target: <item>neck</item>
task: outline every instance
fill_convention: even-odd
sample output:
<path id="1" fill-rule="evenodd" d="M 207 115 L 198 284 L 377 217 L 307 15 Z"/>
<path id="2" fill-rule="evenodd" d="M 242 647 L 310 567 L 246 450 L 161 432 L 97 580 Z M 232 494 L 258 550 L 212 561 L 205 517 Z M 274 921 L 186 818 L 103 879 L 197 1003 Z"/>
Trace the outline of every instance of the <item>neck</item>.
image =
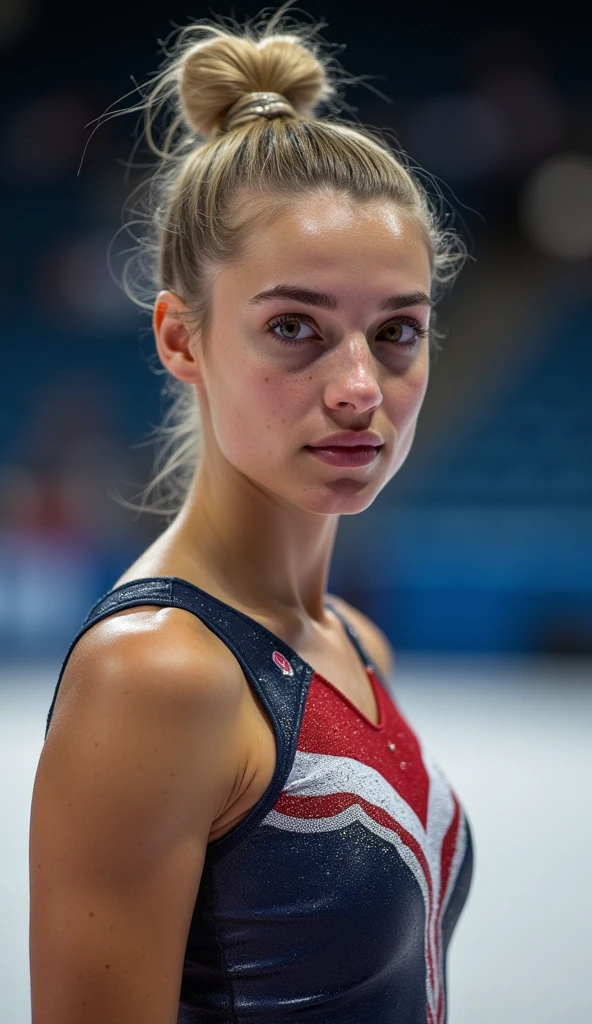
<path id="1" fill-rule="evenodd" d="M 185 555 L 212 579 L 220 590 L 254 611 L 263 610 L 282 618 L 305 617 L 318 622 L 325 621 L 324 601 L 339 515 L 319 515 L 299 508 L 258 485 L 225 461 L 223 471 L 215 471 L 206 463 L 198 470 L 183 507 L 173 525 L 177 543 L 181 545 Z"/>

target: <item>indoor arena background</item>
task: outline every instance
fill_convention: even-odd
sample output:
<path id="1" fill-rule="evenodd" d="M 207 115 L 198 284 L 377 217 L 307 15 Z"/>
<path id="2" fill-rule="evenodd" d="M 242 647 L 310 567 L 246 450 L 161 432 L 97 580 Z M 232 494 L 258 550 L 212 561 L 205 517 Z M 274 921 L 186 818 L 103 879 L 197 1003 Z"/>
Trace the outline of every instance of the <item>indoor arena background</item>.
<path id="1" fill-rule="evenodd" d="M 373 75 L 368 84 L 393 98 L 390 104 L 366 87 L 345 94 L 361 121 L 385 129 L 437 183 L 471 256 L 438 316 L 446 337 L 434 362 L 413 448 L 404 466 L 367 512 L 341 521 L 329 588 L 366 612 L 388 633 L 397 654 L 393 692 L 461 795 L 475 833 L 474 885 L 449 951 L 449 1024 L 541 1024 L 592 1019 L 590 986 L 592 718 L 592 104 L 588 24 L 568 5 L 365 1 L 361 4 L 310 1 L 304 10 L 328 22 L 324 37 L 347 48 L 338 54 L 350 73 Z M 135 308 L 112 279 L 123 267 L 115 246 L 110 274 L 106 251 L 121 223 L 121 207 L 143 168 L 127 175 L 138 115 L 112 118 L 91 134 L 97 118 L 155 70 L 163 57 L 158 42 L 192 17 L 257 14 L 257 5 L 108 0 L 93 8 L 62 0 L 9 0 L 0 7 L 0 212 L 1 385 L 0 420 L 0 945 L 0 1018 L 14 1024 L 28 1022 L 28 831 L 31 792 L 48 710 L 62 659 L 88 610 L 163 526 L 155 516 L 138 516 L 113 500 L 114 491 L 133 501 L 150 474 L 154 449 L 145 439 L 161 416 L 162 377 L 155 373 L 150 319 Z"/>

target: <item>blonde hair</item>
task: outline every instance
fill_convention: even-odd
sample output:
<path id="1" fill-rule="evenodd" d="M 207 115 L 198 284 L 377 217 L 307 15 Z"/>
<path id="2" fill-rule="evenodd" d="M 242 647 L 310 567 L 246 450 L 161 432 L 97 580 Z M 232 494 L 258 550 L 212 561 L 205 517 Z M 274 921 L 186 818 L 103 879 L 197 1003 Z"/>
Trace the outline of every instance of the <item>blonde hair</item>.
<path id="1" fill-rule="evenodd" d="M 442 213 L 434 204 L 402 150 L 396 156 L 378 133 L 336 117 L 341 86 L 349 80 L 326 52 L 316 26 L 304 25 L 285 18 L 291 0 L 272 15 L 241 26 L 198 21 L 181 29 L 159 72 L 151 80 L 143 102 L 129 109 L 143 111 L 147 144 L 159 160 L 155 171 L 140 185 L 144 207 L 140 220 L 146 230 L 124 272 L 123 286 L 130 299 L 152 313 L 157 293 L 165 288 L 182 297 L 205 344 L 210 326 L 209 275 L 214 267 L 239 261 L 252 227 L 280 203 L 320 191 L 341 193 L 360 203 L 387 198 L 413 218 L 425 243 L 432 271 L 432 297 L 436 302 L 456 276 L 467 256 L 465 244 L 453 229 L 441 227 Z M 168 375 L 163 393 L 171 402 L 161 424 L 155 428 L 156 450 L 152 478 L 143 492 L 140 507 L 123 501 L 129 507 L 173 518 L 179 511 L 198 465 L 201 448 L 201 423 L 195 388 Z M 228 111 L 251 92 L 274 92 L 288 100 L 277 117 L 257 115 L 225 130 Z M 160 146 L 154 141 L 153 124 L 163 109 L 171 118 Z M 429 339 L 431 353 L 438 347 L 433 313 Z M 332 114 L 330 118 L 316 116 L 322 106 Z"/>

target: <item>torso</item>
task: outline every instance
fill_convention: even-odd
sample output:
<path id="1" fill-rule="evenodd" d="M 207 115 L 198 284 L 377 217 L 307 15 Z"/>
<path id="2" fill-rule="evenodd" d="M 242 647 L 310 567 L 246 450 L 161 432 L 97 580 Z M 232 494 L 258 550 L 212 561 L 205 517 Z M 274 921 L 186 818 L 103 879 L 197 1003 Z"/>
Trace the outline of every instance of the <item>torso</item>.
<path id="1" fill-rule="evenodd" d="M 302 657 L 344 694 L 373 723 L 378 724 L 379 711 L 370 681 L 360 658 L 337 617 L 331 613 L 331 626 L 322 636 L 318 633 L 296 638 L 281 634 L 280 626 L 257 616 L 214 589 L 212 581 L 204 577 L 198 578 L 194 566 L 189 569 L 181 560 L 169 557 L 156 559 L 148 550 L 113 583 L 112 588 L 142 577 L 157 576 L 176 576 L 188 581 L 238 608 L 278 635 Z M 276 746 L 273 728 L 259 698 L 248 683 L 239 663 L 224 643 L 212 634 L 197 617 L 181 609 L 172 609 L 176 616 L 189 617 L 196 635 L 196 642 L 206 639 L 209 645 L 213 640 L 219 647 L 221 672 L 238 672 L 244 683 L 243 719 L 241 730 L 243 741 L 232 753 L 237 759 L 235 778 L 242 780 L 239 791 L 230 794 L 225 808 L 212 824 L 208 842 L 221 838 L 249 814 L 268 788 L 276 768 Z M 144 612 L 153 606 L 142 606 L 113 613 L 110 618 Z M 363 636 L 360 621 L 352 622 L 371 656 L 370 638 Z M 341 603 L 339 598 L 330 596 L 336 607 Z"/>

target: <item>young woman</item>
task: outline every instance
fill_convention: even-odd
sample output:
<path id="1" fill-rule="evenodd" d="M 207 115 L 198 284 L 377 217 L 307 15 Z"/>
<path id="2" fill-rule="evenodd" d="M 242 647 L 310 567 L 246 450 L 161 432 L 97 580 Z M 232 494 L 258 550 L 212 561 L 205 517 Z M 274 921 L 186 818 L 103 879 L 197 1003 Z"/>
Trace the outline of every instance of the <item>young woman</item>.
<path id="1" fill-rule="evenodd" d="M 176 1022 L 363 1024 L 444 1024 L 447 1017 L 445 951 L 471 885 L 472 847 L 468 821 L 456 795 L 388 691 L 394 656 L 386 636 L 363 613 L 325 590 L 339 518 L 366 510 L 408 457 L 428 381 L 431 312 L 437 287 L 452 279 L 463 246 L 442 229 L 421 185 L 387 146 L 357 126 L 313 116 L 334 91 L 315 39 L 273 20 L 240 33 L 197 24 L 183 30 L 145 105 L 172 99 L 183 140 L 165 150 L 154 201 L 155 253 L 153 323 L 159 360 L 178 385 L 172 452 L 161 476 L 185 480 L 177 512 L 159 537 L 93 607 L 67 653 L 52 703 L 34 788 L 30 843 L 31 913 L 30 945 L 33 1024 L 172 1024 Z"/>

